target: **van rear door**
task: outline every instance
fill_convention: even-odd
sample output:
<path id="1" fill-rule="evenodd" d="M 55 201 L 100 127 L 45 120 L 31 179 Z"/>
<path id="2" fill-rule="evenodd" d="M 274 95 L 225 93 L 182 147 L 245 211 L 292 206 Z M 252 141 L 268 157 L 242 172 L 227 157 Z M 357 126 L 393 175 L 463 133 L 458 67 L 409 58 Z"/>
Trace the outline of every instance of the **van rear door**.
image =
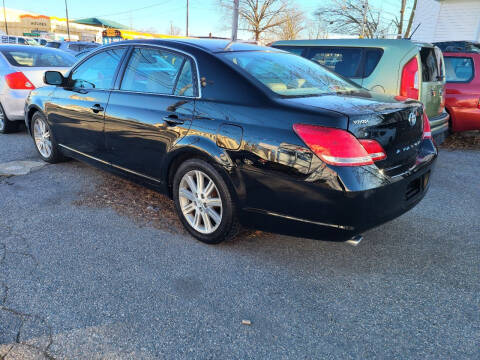
<path id="1" fill-rule="evenodd" d="M 422 47 L 420 51 L 422 78 L 420 101 L 422 101 L 425 107 L 427 115 L 430 119 L 436 117 L 444 111 L 444 87 L 445 83 L 443 57 L 441 51 L 436 47 Z"/>

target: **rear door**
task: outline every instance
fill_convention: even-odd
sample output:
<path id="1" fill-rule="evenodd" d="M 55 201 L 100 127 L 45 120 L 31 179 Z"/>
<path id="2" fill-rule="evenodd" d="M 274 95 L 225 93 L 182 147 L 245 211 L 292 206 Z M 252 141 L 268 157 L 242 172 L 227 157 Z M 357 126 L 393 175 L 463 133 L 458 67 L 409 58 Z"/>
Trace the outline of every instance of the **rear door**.
<path id="1" fill-rule="evenodd" d="M 142 46 L 135 46 L 123 71 L 123 77 L 119 79 L 110 97 L 106 113 L 105 124 L 106 141 L 109 159 L 113 166 L 147 178 L 159 179 L 162 174 L 162 163 L 165 155 L 174 144 L 188 132 L 194 115 L 195 100 L 199 90 L 197 86 L 198 80 L 195 62 L 189 55 L 160 47 Z"/>
<path id="2" fill-rule="evenodd" d="M 436 47 L 422 47 L 420 51 L 421 69 L 422 82 L 421 83 L 420 96 L 426 110 L 427 116 L 431 118 L 438 116 L 444 111 L 444 89 L 445 83 L 443 57 L 441 51 Z"/>

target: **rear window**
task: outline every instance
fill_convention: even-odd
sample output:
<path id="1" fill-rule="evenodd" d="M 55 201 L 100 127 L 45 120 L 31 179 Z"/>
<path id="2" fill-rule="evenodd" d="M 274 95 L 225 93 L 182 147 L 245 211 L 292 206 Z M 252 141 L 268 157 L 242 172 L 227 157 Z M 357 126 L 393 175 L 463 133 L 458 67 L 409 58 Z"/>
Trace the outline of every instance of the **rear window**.
<path id="1" fill-rule="evenodd" d="M 302 54 L 307 58 L 329 68 L 330 69 L 348 78 L 366 78 L 374 71 L 380 60 L 383 54 L 383 50 L 378 48 L 346 47 L 307 47 L 307 51 Z M 282 49 L 294 52 L 291 48 L 282 46 Z M 298 53 L 304 48 L 298 47 L 294 53 Z"/>
<path id="2" fill-rule="evenodd" d="M 12 66 L 31 67 L 70 67 L 75 62 L 75 58 L 63 53 L 43 50 L 36 48 L 23 51 L 17 50 L 3 50 L 2 53 Z"/>
<path id="3" fill-rule="evenodd" d="M 246 51 L 240 52 L 226 53 L 222 54 L 234 67 L 254 78 L 275 93 L 285 97 L 316 96 L 324 94 L 340 94 L 355 93 L 361 91 L 360 87 L 353 83 L 340 77 L 336 74 L 304 58 L 291 54 L 280 52 Z"/>
<path id="4" fill-rule="evenodd" d="M 441 50 L 434 48 L 423 47 L 420 51 L 420 55 L 422 64 L 422 80 L 425 82 L 430 82 L 441 81 L 443 76 L 443 68 Z"/>
<path id="5" fill-rule="evenodd" d="M 444 57 L 445 61 L 446 79 L 447 82 L 469 82 L 473 79 L 474 75 L 474 68 L 473 59 L 466 57 Z"/>

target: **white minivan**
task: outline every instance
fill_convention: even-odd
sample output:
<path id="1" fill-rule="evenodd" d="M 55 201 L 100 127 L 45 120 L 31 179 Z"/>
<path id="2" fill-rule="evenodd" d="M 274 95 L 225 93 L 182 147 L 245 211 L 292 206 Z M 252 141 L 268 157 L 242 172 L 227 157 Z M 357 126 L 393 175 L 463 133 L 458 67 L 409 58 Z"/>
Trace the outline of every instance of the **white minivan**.
<path id="1" fill-rule="evenodd" d="M 28 38 L 20 36 L 1 35 L 0 38 L 0 43 L 3 44 L 10 44 L 27 45 L 31 45 L 38 46 L 38 44 L 35 40 Z"/>

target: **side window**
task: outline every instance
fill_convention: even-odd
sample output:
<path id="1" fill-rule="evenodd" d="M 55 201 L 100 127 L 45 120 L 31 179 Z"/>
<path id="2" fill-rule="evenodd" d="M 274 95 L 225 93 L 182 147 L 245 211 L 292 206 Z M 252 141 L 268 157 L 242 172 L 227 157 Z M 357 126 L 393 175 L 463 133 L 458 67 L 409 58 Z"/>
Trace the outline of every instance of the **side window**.
<path id="1" fill-rule="evenodd" d="M 25 39 L 20 37 L 18 39 L 18 43 L 21 44 L 25 44 Z"/>
<path id="2" fill-rule="evenodd" d="M 123 47 L 118 49 L 114 49 L 101 52 L 89 58 L 73 71 L 71 79 L 74 88 L 99 89 L 110 89 L 112 85 L 114 76 L 119 63 L 125 50 Z"/>
<path id="3" fill-rule="evenodd" d="M 315 47 L 310 50 L 308 57 L 309 59 L 329 68 L 334 71 L 346 77 L 353 78 L 361 77 L 361 68 L 363 48 L 341 48 L 343 47 L 329 48 Z"/>
<path id="4" fill-rule="evenodd" d="M 465 83 L 469 82 L 473 79 L 474 75 L 474 66 L 472 58 L 464 57 L 445 57 L 446 81 L 449 82 L 461 82 Z"/>
<path id="5" fill-rule="evenodd" d="M 383 50 L 381 49 L 367 49 L 366 52 L 365 63 L 364 65 L 363 78 L 369 77 L 375 69 L 379 62 L 383 54 Z"/>
<path id="6" fill-rule="evenodd" d="M 174 94 L 180 96 L 194 96 L 194 82 L 192 70 L 192 64 L 190 60 L 186 60 L 183 67 L 178 79 L 175 90 Z"/>
<path id="7" fill-rule="evenodd" d="M 185 58 L 184 56 L 171 52 L 160 49 L 139 47 L 134 49 L 129 60 L 120 88 L 123 90 L 171 95 L 174 91 L 175 83 L 179 72 Z"/>

